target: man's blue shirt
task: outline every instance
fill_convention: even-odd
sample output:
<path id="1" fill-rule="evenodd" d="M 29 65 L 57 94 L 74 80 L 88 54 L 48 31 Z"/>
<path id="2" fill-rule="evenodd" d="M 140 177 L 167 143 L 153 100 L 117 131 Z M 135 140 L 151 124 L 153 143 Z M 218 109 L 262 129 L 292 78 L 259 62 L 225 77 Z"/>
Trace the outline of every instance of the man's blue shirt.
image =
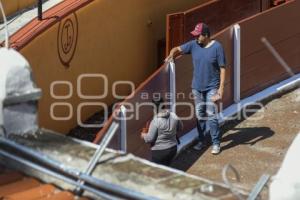
<path id="1" fill-rule="evenodd" d="M 219 42 L 215 41 L 211 46 L 207 47 L 203 47 L 198 44 L 197 40 L 192 40 L 180 46 L 183 54 L 191 54 L 193 62 L 194 70 L 193 75 L 192 88 L 201 91 L 207 91 L 207 90 L 219 88 L 220 82 L 220 68 L 226 66 L 226 61 L 224 51 L 222 46 Z"/>

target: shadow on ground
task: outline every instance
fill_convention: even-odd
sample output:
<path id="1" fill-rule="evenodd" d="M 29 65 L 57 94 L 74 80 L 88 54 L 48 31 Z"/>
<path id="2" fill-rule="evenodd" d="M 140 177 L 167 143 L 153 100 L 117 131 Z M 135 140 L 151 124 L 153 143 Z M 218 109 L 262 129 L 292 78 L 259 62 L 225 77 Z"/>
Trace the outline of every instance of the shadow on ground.
<path id="1" fill-rule="evenodd" d="M 222 139 L 222 143 L 226 143 L 226 145 L 222 146 L 222 151 L 220 155 L 217 156 L 222 156 L 222 153 L 231 148 L 233 148 L 239 145 L 253 145 L 260 141 L 264 140 L 274 135 L 274 131 L 273 131 L 268 127 L 257 127 L 253 128 L 232 128 L 230 132 L 228 133 L 224 133 Z M 171 167 L 184 171 L 186 171 L 203 155 L 207 151 L 209 147 L 207 147 L 201 151 L 197 151 L 195 150 L 191 147 L 189 147 L 177 156 L 174 160 L 171 165 Z M 210 138 L 206 139 L 210 140 Z"/>
<path id="2" fill-rule="evenodd" d="M 179 154 L 174 160 L 171 165 L 171 167 L 179 170 L 186 171 L 198 160 L 201 155 L 202 155 L 207 151 L 208 147 L 207 147 L 200 151 L 195 150 L 191 147 L 190 147 Z"/>
<path id="3" fill-rule="evenodd" d="M 226 142 L 230 142 L 224 146 L 222 146 L 222 151 L 225 151 L 236 146 L 241 145 L 251 145 L 251 146 L 262 140 L 266 139 L 273 136 L 274 135 L 274 131 L 273 131 L 268 127 L 257 127 L 253 128 L 234 128 L 233 131 L 237 131 L 229 134 L 226 134 L 222 139 L 222 143 Z"/>

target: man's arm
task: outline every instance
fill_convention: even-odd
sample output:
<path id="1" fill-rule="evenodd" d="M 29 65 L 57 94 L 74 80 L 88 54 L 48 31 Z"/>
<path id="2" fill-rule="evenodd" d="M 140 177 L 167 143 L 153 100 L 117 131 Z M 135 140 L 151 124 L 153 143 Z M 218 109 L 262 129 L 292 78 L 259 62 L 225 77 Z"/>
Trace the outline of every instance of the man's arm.
<path id="1" fill-rule="evenodd" d="M 224 50 L 221 44 L 218 49 L 217 47 L 217 58 L 218 64 L 220 68 L 220 85 L 218 89 L 218 93 L 219 99 L 221 99 L 223 98 L 225 82 L 226 70 L 226 59 Z"/>
<path id="2" fill-rule="evenodd" d="M 222 66 L 220 69 L 220 85 L 218 90 L 218 94 L 219 94 L 221 100 L 223 98 L 224 90 L 225 81 L 226 75 L 226 71 L 225 66 Z"/>
<path id="3" fill-rule="evenodd" d="M 173 59 L 174 57 L 175 56 L 182 53 L 182 50 L 180 46 L 178 46 L 173 48 L 172 48 L 169 55 L 168 56 L 165 60 L 165 62 L 167 62 Z"/>

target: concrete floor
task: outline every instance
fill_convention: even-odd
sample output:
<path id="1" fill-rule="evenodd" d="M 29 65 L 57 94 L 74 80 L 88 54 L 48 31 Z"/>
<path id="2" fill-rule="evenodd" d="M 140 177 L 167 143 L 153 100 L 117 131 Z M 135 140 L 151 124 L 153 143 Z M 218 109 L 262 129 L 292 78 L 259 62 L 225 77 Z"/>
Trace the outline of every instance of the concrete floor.
<path id="1" fill-rule="evenodd" d="M 173 164 L 175 168 L 186 171 L 191 174 L 203 177 L 212 180 L 222 182 L 222 169 L 226 164 L 230 164 L 236 168 L 240 176 L 240 181 L 239 185 L 249 190 L 253 188 L 255 184 L 264 173 L 272 175 L 276 174 L 290 145 L 297 134 L 300 130 L 300 89 L 297 89 L 272 100 L 264 103 L 264 107 L 245 120 L 233 121 L 222 127 L 223 134 L 222 139 L 222 152 L 218 155 L 212 155 L 210 152 L 210 147 L 202 151 L 196 151 L 191 148 L 187 149 L 176 158 Z M 267 199 L 267 190 L 263 190 L 263 199 Z M 232 182 L 237 183 L 232 177 Z"/>

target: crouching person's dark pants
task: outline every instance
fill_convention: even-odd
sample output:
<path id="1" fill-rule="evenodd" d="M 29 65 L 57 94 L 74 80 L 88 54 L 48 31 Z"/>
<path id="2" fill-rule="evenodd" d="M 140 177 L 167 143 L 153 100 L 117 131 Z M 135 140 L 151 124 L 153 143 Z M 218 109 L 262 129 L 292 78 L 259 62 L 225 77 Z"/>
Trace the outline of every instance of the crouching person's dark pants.
<path id="1" fill-rule="evenodd" d="M 171 163 L 171 162 L 176 155 L 177 151 L 177 146 L 173 146 L 173 147 L 167 149 L 159 150 L 151 150 L 152 156 L 152 162 L 163 165 L 169 166 Z"/>

